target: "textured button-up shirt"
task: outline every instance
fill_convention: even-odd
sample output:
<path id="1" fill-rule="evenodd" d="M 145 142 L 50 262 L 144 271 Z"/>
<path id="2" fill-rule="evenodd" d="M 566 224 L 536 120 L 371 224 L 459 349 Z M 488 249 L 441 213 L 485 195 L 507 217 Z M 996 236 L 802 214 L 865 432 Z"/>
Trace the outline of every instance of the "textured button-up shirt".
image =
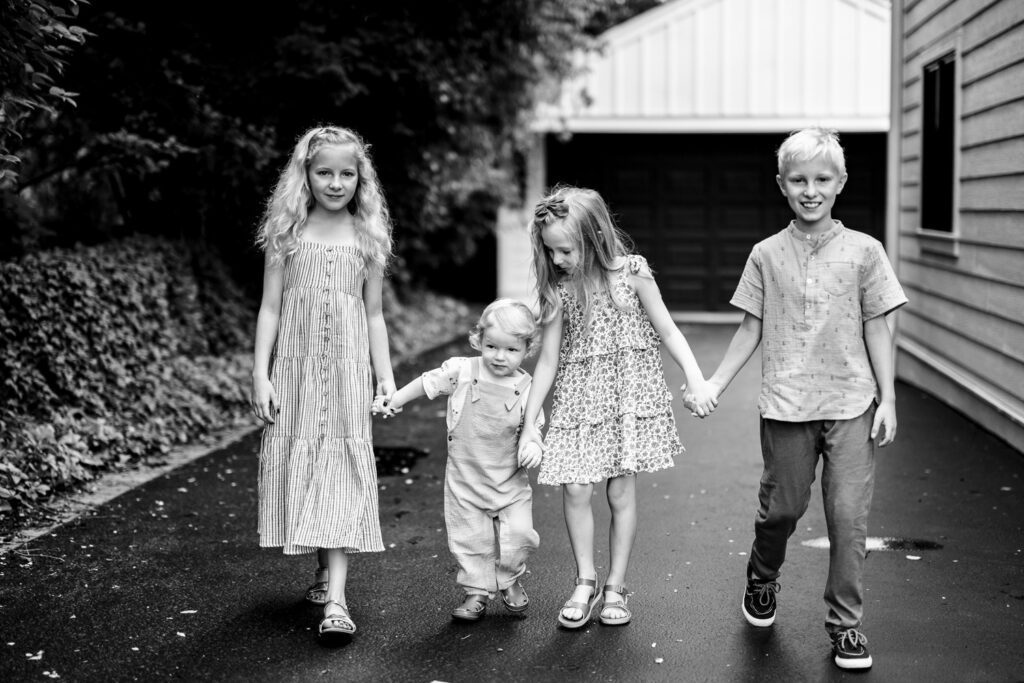
<path id="1" fill-rule="evenodd" d="M 782 421 L 850 419 L 861 415 L 877 397 L 878 389 L 864 339 L 863 322 L 888 313 L 908 302 L 880 242 L 868 235 L 846 228 L 837 220 L 832 228 L 815 236 L 803 232 L 792 223 L 787 228 L 753 246 L 731 304 L 762 320 L 762 383 L 757 407 L 762 417 Z"/>

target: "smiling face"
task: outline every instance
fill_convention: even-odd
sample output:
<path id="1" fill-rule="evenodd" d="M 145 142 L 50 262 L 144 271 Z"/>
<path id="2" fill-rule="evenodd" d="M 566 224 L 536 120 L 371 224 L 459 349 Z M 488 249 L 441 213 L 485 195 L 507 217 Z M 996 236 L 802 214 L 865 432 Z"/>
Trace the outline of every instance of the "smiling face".
<path id="1" fill-rule="evenodd" d="M 525 340 L 504 331 L 496 325 L 492 324 L 486 327 L 483 331 L 480 338 L 480 350 L 484 369 L 495 378 L 500 379 L 515 376 L 527 354 L 527 344 Z"/>
<path id="2" fill-rule="evenodd" d="M 358 186 L 358 161 L 353 144 L 327 145 L 317 151 L 310 163 L 307 172 L 307 178 L 312 195 L 317 205 L 326 211 L 337 212 L 346 208 L 354 196 Z"/>
<path id="3" fill-rule="evenodd" d="M 541 232 L 541 238 L 549 259 L 559 272 L 569 275 L 573 275 L 579 267 L 580 261 L 580 255 L 579 250 L 569 231 L 565 228 L 562 221 L 544 227 Z"/>
<path id="4" fill-rule="evenodd" d="M 828 160 L 820 156 L 804 161 L 793 161 L 787 166 L 783 175 L 776 176 L 778 184 L 794 213 L 797 227 L 805 232 L 812 233 L 823 232 L 833 225 L 831 211 L 837 196 L 842 190 L 847 178 L 846 174 L 840 174 Z"/>

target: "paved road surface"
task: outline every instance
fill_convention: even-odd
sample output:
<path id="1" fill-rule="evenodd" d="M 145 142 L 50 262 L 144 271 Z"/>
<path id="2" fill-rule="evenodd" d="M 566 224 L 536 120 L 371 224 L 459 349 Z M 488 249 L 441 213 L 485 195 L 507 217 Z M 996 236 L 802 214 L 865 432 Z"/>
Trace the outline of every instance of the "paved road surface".
<path id="1" fill-rule="evenodd" d="M 381 515 L 387 552 L 354 559 L 348 595 L 360 632 L 347 646 L 325 648 L 314 635 L 319 611 L 301 601 L 314 561 L 256 547 L 256 434 L 181 467 L 0 558 L 0 680 L 131 681 L 577 681 L 1024 681 L 1024 457 L 933 399 L 907 385 L 898 385 L 899 434 L 896 444 L 881 452 L 870 534 L 899 539 L 907 548 L 871 551 L 867 565 L 866 631 L 876 663 L 868 674 L 841 673 L 829 661 L 822 597 L 828 551 L 814 546 L 825 534 L 818 493 L 792 541 L 783 576 L 778 622 L 772 629 L 752 629 L 741 618 L 739 605 L 760 469 L 755 402 L 759 374 L 756 357 L 745 369 L 712 419 L 699 422 L 680 411 L 679 423 L 688 452 L 673 469 L 638 480 L 641 522 L 629 580 L 635 619 L 627 628 L 593 626 L 573 633 L 558 629 L 554 617 L 571 590 L 573 573 L 557 488 L 535 486 L 535 520 L 542 541 L 525 582 L 532 603 L 525 617 L 510 615 L 495 600 L 482 623 L 454 624 L 448 614 L 459 598 L 443 532 L 442 481 L 444 466 L 443 403 L 422 401 L 398 418 L 376 426 L 377 445 L 392 448 L 380 480 Z M 684 328 L 706 372 L 711 372 L 723 353 L 732 327 Z M 400 383 L 450 355 L 470 352 L 462 342 L 397 369 Z M 401 450 L 410 446 L 430 451 L 402 474 Z M 608 528 L 603 490 L 596 501 L 599 529 Z M 680 385 L 679 372 L 669 370 L 672 387 Z"/>

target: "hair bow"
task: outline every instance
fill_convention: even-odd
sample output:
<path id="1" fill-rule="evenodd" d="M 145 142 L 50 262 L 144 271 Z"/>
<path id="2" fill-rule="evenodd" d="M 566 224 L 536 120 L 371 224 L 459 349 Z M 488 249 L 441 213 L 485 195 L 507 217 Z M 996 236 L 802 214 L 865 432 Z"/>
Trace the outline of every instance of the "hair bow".
<path id="1" fill-rule="evenodd" d="M 543 200 L 537 204 L 534 214 L 536 219 L 545 222 L 555 219 L 564 219 L 568 214 L 568 208 L 563 198 L 549 198 Z"/>

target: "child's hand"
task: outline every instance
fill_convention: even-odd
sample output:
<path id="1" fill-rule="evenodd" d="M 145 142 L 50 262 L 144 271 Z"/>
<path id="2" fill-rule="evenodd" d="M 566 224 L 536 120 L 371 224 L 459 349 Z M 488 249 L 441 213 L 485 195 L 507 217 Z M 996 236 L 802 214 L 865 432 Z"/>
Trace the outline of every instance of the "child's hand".
<path id="1" fill-rule="evenodd" d="M 683 399 L 684 406 L 691 411 L 692 416 L 703 418 L 712 414 L 718 405 L 718 395 L 719 391 L 716 385 L 706 381 L 701 381 L 695 386 L 690 386 Z M 685 391 L 688 387 L 685 385 L 680 389 Z"/>
<path id="2" fill-rule="evenodd" d="M 401 412 L 403 408 L 394 406 L 390 398 L 383 395 L 376 395 L 370 410 L 374 414 L 382 415 L 385 420 Z"/>
<path id="3" fill-rule="evenodd" d="M 397 389 L 396 385 L 393 379 L 391 380 L 382 380 L 378 382 L 376 389 L 376 396 L 383 396 L 385 404 L 389 403 Z"/>
<path id="4" fill-rule="evenodd" d="M 251 404 L 254 414 L 266 424 L 275 424 L 274 416 L 279 412 L 280 408 L 275 390 L 268 378 L 263 377 L 261 378 L 254 378 L 251 393 Z"/>
<path id="5" fill-rule="evenodd" d="M 883 447 L 893 442 L 896 434 L 897 425 L 895 407 L 894 401 L 882 401 L 878 406 L 876 410 L 870 435 L 873 440 L 881 433 L 881 438 L 878 442 L 879 447 Z"/>
<path id="6" fill-rule="evenodd" d="M 520 466 L 528 468 L 539 466 L 543 458 L 543 450 L 541 445 L 535 441 L 530 441 L 527 443 L 521 444 L 518 458 Z"/>
<path id="7" fill-rule="evenodd" d="M 518 461 L 521 466 L 529 468 L 539 465 L 543 457 L 543 440 L 538 429 L 535 425 L 525 424 L 524 425 L 519 437 L 518 448 Z"/>

